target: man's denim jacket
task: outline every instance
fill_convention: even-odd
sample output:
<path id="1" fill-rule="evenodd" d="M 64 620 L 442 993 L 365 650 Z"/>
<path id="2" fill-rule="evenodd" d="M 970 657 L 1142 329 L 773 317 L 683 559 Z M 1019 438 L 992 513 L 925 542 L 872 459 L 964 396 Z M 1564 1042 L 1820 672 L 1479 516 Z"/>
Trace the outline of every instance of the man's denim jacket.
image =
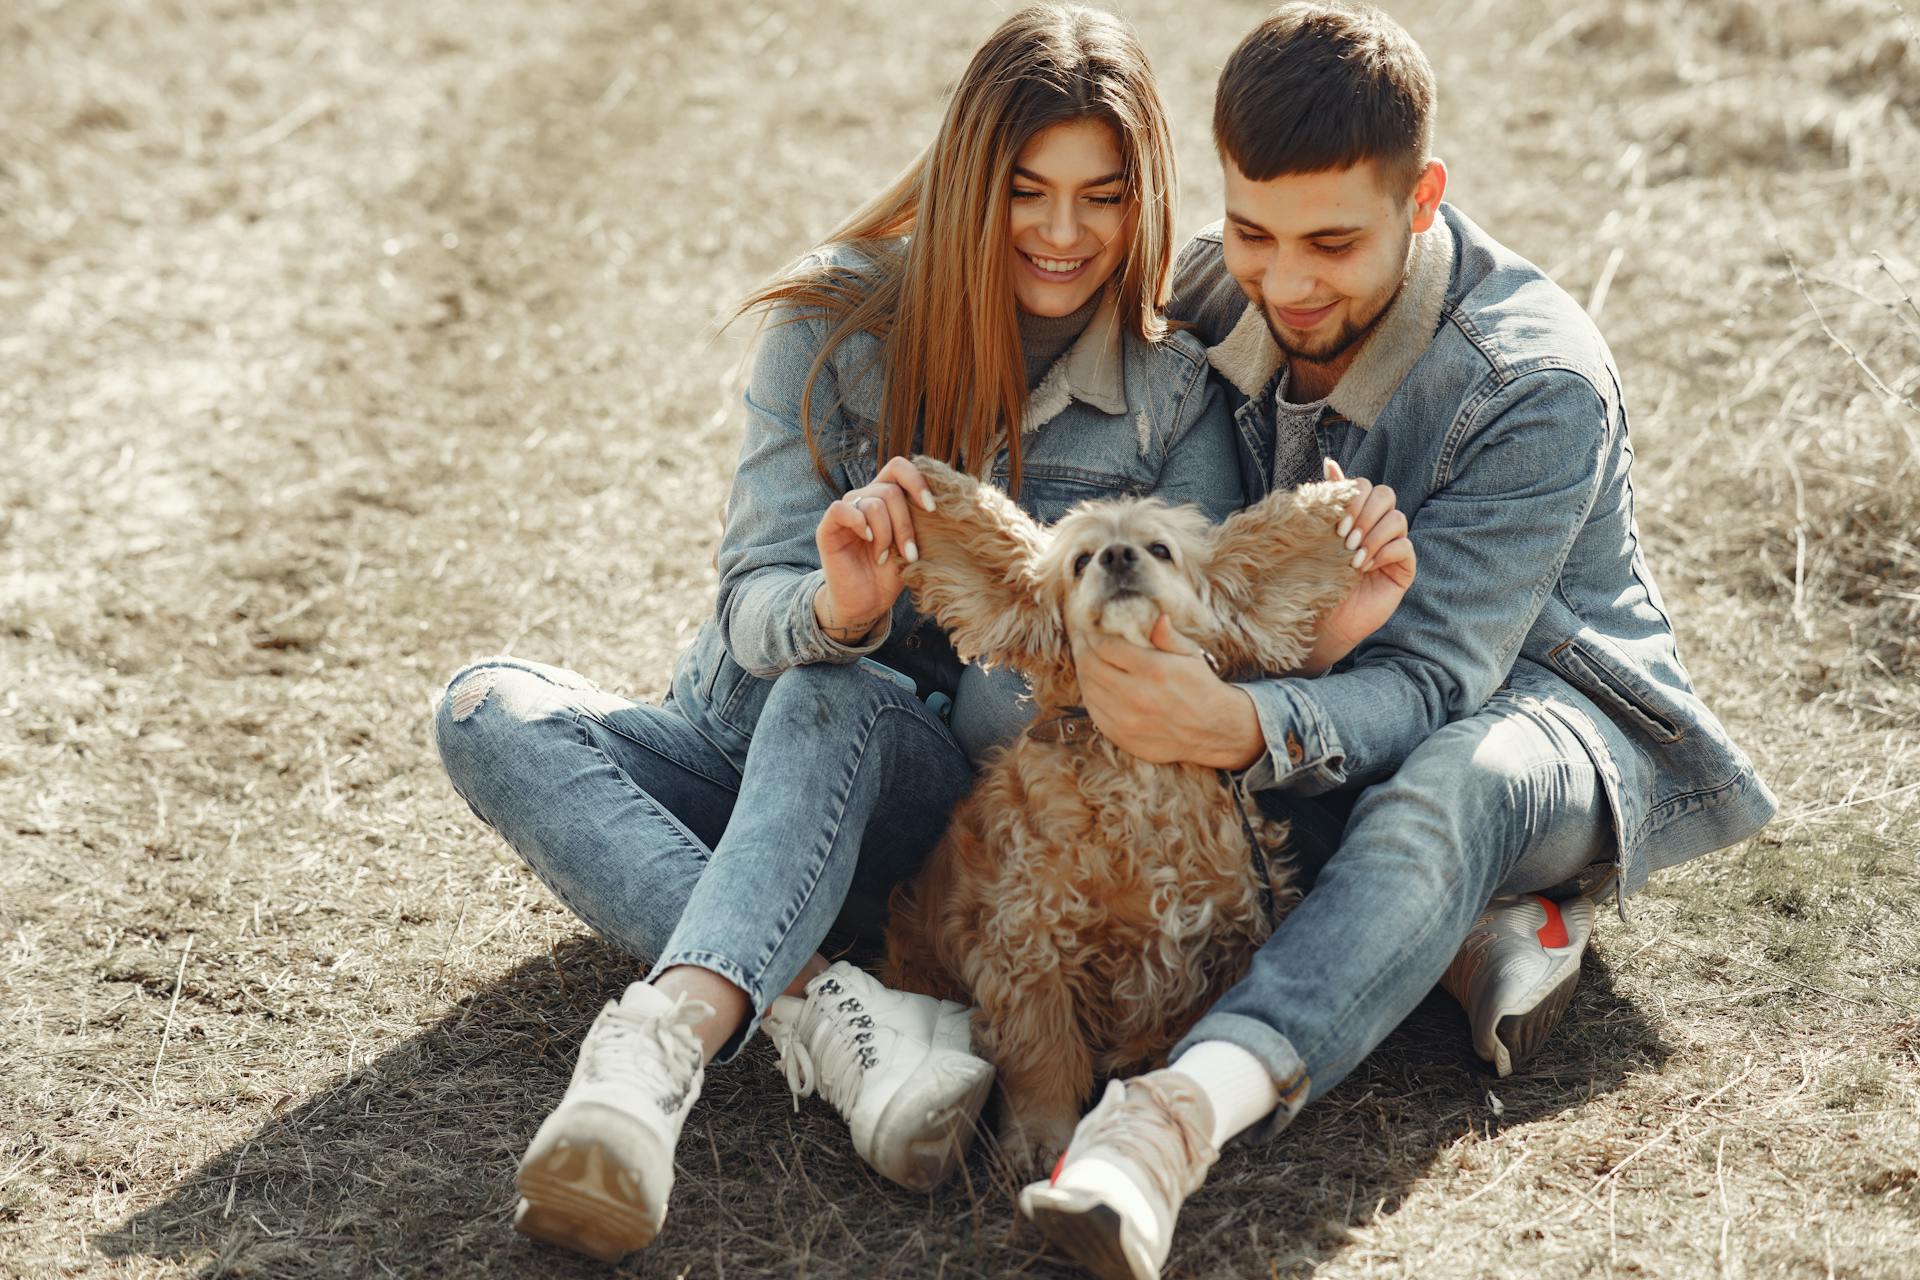
<path id="1" fill-rule="evenodd" d="M 675 669 L 669 699 L 698 729 L 737 762 L 742 760 L 773 678 L 790 667 L 811 662 L 850 662 L 867 656 L 952 695 L 963 671 L 941 631 L 903 593 L 886 623 L 858 647 L 838 644 L 822 633 L 813 611 L 813 598 L 824 582 L 813 537 L 826 507 L 834 498 L 873 480 L 882 383 L 880 339 L 860 333 L 831 352 L 813 388 L 808 409 L 833 488 L 822 486 L 801 428 L 801 389 L 829 330 L 825 320 L 774 314 L 762 333 L 745 399 L 746 425 L 716 564 L 720 575 L 716 609 Z M 1087 498 L 1154 493 L 1173 503 L 1196 503 L 1217 521 L 1240 506 L 1241 486 L 1230 410 L 1198 339 L 1182 333 L 1151 345 L 1131 337 L 1110 294 L 1080 336 L 1031 390 L 1022 429 L 1021 507 L 1047 524 Z M 830 265 L 858 266 L 855 249 L 840 247 L 822 251 Z M 994 478 L 1004 489 L 1009 478 L 1004 450 Z"/>
<path id="2" fill-rule="evenodd" d="M 1747 838 L 1772 816 L 1776 801 L 1690 686 L 1664 605 L 1645 564 L 1633 515 L 1627 418 L 1612 355 L 1588 317 L 1567 294 L 1448 205 L 1416 239 L 1407 279 L 1393 304 L 1331 395 L 1317 429 L 1321 448 L 1349 473 L 1392 486 L 1419 555 L 1418 577 L 1393 617 L 1332 672 L 1318 679 L 1279 678 L 1248 684 L 1270 749 L 1247 774 L 1251 788 L 1281 786 L 1309 794 L 1383 779 L 1438 727 L 1478 711 L 1498 688 L 1532 696 L 1581 735 L 1606 783 L 1618 835 L 1624 892 L 1638 888 L 1649 872 Z M 1283 358 L 1263 319 L 1225 269 L 1220 225 L 1198 235 L 1180 257 L 1171 314 L 1194 325 L 1230 392 L 1248 502 L 1268 492 L 1274 459 L 1273 389 Z"/>

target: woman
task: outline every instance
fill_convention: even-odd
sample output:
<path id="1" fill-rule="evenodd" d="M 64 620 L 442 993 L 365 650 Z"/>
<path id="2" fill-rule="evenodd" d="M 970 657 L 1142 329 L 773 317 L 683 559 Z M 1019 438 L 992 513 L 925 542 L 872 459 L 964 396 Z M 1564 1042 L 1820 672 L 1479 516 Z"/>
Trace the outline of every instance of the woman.
<path id="1" fill-rule="evenodd" d="M 748 420 L 720 551 L 718 603 L 657 708 L 603 693 L 574 673 L 504 658 L 456 674 L 435 717 L 436 742 L 457 789 L 579 916 L 620 946 L 658 961 L 588 1031 L 571 1085 L 520 1163 L 518 1229 L 611 1260 L 652 1240 L 664 1216 L 674 1145 L 710 1060 L 732 1058 L 765 1015 L 796 1093 L 820 1090 L 848 1118 L 857 1150 L 883 1175 L 917 1190 L 933 1186 L 962 1158 L 993 1075 L 969 1049 L 965 1008 L 888 990 L 851 964 L 828 965 L 818 950 L 843 908 L 878 902 L 927 855 L 970 779 L 969 757 L 1020 729 L 1019 684 L 965 668 L 901 589 L 899 562 L 916 558 L 911 507 L 930 499 L 904 455 L 922 451 L 996 480 L 1042 521 L 1091 496 L 1151 491 L 1223 517 L 1241 501 L 1232 432 L 1197 342 L 1167 333 L 1160 312 L 1171 268 L 1172 152 L 1145 56 L 1117 18 L 1081 8 L 1032 8 L 1011 17 L 974 56 L 931 147 L 818 251 L 744 304 L 770 312 L 746 398 Z M 1392 503 L 1379 495 L 1354 514 L 1367 530 Z M 952 698 L 952 726 L 930 705 Z"/>

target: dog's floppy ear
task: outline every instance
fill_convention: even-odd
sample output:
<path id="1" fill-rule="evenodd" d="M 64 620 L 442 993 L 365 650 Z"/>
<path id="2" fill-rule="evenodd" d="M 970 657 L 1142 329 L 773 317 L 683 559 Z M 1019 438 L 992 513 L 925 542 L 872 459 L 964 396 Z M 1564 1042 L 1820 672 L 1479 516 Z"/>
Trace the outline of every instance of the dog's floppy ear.
<path id="1" fill-rule="evenodd" d="M 936 499 L 933 513 L 915 508 L 913 516 L 919 559 L 902 566 L 902 575 L 920 609 L 934 617 L 948 631 L 956 652 L 963 658 L 1030 674 L 1055 668 L 1065 661 L 1064 633 L 1057 608 L 1046 599 L 1038 566 L 1048 539 L 1048 533 L 1002 492 L 924 455 L 912 460 Z"/>
<path id="2" fill-rule="evenodd" d="M 1225 673 L 1238 677 L 1291 670 L 1299 666 L 1314 644 L 1317 621 L 1340 601 L 1356 580 L 1349 552 L 1335 529 L 1357 489 L 1351 482 L 1312 483 L 1277 492 L 1231 516 L 1218 527 L 1206 573 L 1222 630 L 1214 640 L 1214 655 Z"/>

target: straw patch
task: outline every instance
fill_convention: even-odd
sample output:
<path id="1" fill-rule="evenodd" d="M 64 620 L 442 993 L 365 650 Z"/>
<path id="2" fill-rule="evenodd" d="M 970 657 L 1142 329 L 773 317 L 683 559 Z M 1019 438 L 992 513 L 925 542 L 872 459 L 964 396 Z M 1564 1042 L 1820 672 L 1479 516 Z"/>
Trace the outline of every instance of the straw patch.
<path id="1" fill-rule="evenodd" d="M 452 792 L 424 731 L 425 703 L 476 656 L 512 652 L 653 697 L 713 603 L 712 552 L 740 430 L 740 333 L 709 343 L 711 321 L 906 164 L 938 127 L 940 97 L 994 17 L 970 4 L 523 4 L 77 0 L 0 6 L 0 1063 L 0 1275 L 607 1275 L 513 1235 L 513 1163 L 566 1084 L 584 1028 L 643 966 L 592 936 Z M 1920 1141 L 1920 418 L 1920 335 L 1914 18 L 1875 0 L 1652 0 L 1555 6 L 1410 0 L 1393 8 L 1431 52 L 1442 88 L 1438 143 L 1461 207 L 1597 312 L 1626 380 L 1643 542 L 1697 683 L 1784 798 L 1784 816 L 1761 839 L 1656 879 L 1628 925 L 1603 920 L 1571 1011 L 1527 1074 L 1495 1083 L 1472 1062 L 1462 1016 L 1439 996 L 1273 1144 L 1233 1146 L 1182 1213 L 1169 1276 L 1901 1275 L 1910 1270 Z M 756 1047 L 709 1078 L 684 1138 L 666 1232 L 630 1273 L 741 1277 L 1066 1275 L 1012 1210 L 1013 1183 L 985 1150 L 933 1197 L 903 1196 L 862 1166 L 830 1109 L 791 1103 L 769 1053 Z M 1207 131 L 1213 74 L 1261 3 L 1194 20 L 1190 4 L 1126 4 L 1156 65 L 1183 159 L 1182 228 L 1216 217 L 1219 190 Z"/>

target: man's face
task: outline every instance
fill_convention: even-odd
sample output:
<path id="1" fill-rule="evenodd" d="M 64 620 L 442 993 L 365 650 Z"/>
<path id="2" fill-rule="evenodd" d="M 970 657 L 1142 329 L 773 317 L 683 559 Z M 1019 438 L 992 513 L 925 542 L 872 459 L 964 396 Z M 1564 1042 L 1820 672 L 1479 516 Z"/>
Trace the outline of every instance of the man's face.
<path id="1" fill-rule="evenodd" d="M 1291 358 L 1325 365 L 1350 358 L 1395 297 L 1406 268 L 1412 234 L 1430 227 L 1444 187 L 1444 168 L 1432 161 L 1409 195 L 1390 190 L 1371 160 L 1336 171 L 1282 176 L 1260 183 L 1247 178 L 1229 158 L 1224 164 L 1226 196 L 1225 262 L 1250 301 L 1260 305 L 1276 342 Z"/>

